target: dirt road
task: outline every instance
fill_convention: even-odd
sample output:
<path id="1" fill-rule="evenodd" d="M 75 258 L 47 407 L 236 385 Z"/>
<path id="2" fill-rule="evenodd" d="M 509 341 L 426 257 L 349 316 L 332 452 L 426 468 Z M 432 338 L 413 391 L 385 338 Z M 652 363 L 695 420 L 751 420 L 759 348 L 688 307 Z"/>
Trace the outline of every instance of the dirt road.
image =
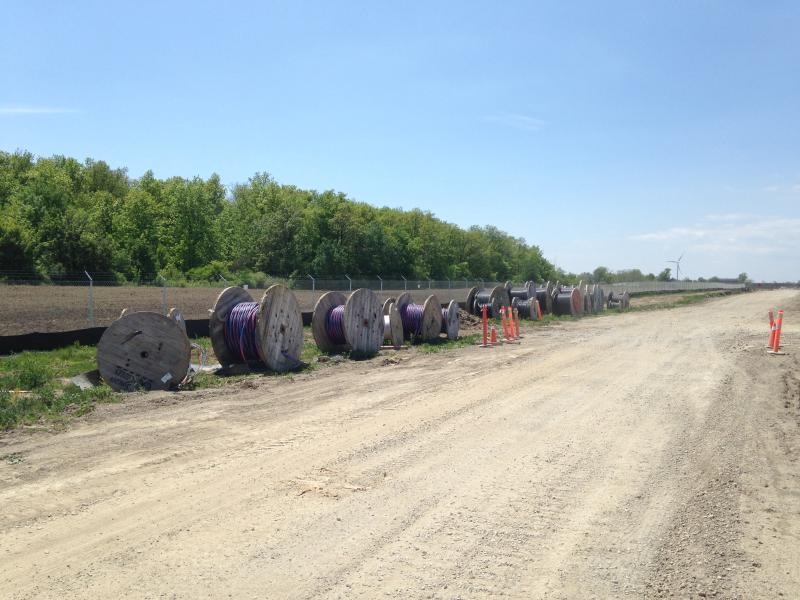
<path id="1" fill-rule="evenodd" d="M 491 349 L 467 348 L 429 356 L 398 352 L 399 364 L 383 358 L 334 366 L 305 375 L 261 379 L 254 384 L 187 394 L 142 396 L 103 409 L 60 434 L 10 434 L 0 440 L 0 598 L 375 598 L 602 598 L 687 597 L 800 598 L 800 298 L 795 290 L 740 295 L 673 310 L 588 319 L 535 330 L 517 345 Z M 781 306 L 788 311 L 784 340 L 790 355 L 770 358 L 764 352 L 766 309 Z"/>

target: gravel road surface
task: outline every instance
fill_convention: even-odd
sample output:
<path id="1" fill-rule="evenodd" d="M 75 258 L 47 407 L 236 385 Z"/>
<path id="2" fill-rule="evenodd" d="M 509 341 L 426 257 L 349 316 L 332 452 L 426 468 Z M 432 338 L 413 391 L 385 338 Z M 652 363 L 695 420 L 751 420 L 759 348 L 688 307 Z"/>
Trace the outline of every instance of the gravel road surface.
<path id="1" fill-rule="evenodd" d="M 490 349 L 464 348 L 429 355 L 403 350 L 363 362 L 345 362 L 295 376 L 267 377 L 197 393 L 134 395 L 121 404 L 103 407 L 60 433 L 15 433 L 0 435 L 0 598 L 496 598 L 800 597 L 800 297 L 796 291 L 780 290 L 733 296 L 676 309 L 592 318 L 528 330 L 521 343 Z M 785 356 L 766 355 L 766 311 L 774 306 L 786 309 Z"/>

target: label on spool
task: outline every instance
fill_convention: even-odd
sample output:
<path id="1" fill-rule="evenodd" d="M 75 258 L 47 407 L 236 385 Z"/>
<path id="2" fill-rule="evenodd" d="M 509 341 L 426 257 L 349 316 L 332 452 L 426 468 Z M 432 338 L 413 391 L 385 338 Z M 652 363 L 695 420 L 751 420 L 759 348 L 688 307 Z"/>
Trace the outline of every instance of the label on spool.
<path id="1" fill-rule="evenodd" d="M 172 377 L 171 373 L 167 372 L 161 379 L 162 383 L 166 383 L 172 379 Z"/>

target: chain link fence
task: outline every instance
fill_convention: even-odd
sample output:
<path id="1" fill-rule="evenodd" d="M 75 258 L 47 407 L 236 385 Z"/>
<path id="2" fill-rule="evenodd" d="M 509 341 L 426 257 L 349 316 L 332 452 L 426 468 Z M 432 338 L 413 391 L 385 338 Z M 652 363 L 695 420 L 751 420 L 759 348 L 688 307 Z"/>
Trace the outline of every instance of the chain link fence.
<path id="1" fill-rule="evenodd" d="M 469 289 L 473 287 L 492 287 L 503 282 L 474 279 L 451 280 L 359 278 L 291 278 L 227 279 L 220 277 L 214 282 L 173 279 L 156 276 L 143 278 L 134 283 L 120 283 L 113 274 L 104 273 L 56 274 L 45 280 L 24 272 L 0 271 L 0 295 L 4 300 L 4 309 L 0 315 L 0 335 L 15 335 L 33 332 L 56 332 L 109 324 L 115 320 L 123 309 L 155 311 L 165 313 L 172 307 L 177 307 L 187 319 L 205 319 L 221 289 L 230 285 L 241 285 L 250 289 L 254 299 L 260 298 L 259 289 L 264 289 L 275 283 L 281 283 L 294 290 L 302 310 L 311 310 L 321 294 L 332 289 L 345 292 L 361 288 L 373 289 L 382 300 L 406 291 L 410 292 L 417 302 L 422 302 L 430 294 L 436 294 L 440 301 L 465 301 Z M 715 282 L 673 282 L 602 283 L 605 292 L 626 290 L 632 294 L 744 288 L 744 284 Z"/>
<path id="2" fill-rule="evenodd" d="M 626 291 L 632 294 L 674 292 L 712 290 L 741 290 L 746 288 L 746 284 L 742 283 L 708 282 L 684 281 L 678 281 L 662 282 L 658 281 L 652 282 L 649 281 L 645 282 L 617 283 L 610 284 L 606 283 L 600 285 L 607 291 Z"/>

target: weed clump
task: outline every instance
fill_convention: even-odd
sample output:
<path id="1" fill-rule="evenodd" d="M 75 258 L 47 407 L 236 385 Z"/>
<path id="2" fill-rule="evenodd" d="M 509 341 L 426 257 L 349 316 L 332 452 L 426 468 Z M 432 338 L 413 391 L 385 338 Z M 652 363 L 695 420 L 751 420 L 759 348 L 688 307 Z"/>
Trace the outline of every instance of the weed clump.
<path id="1" fill-rule="evenodd" d="M 44 420 L 63 425 L 71 417 L 81 416 L 92 411 L 97 403 L 114 401 L 116 397 L 108 386 L 103 385 L 87 389 L 82 389 L 71 383 L 64 384 L 58 379 L 71 376 L 90 369 L 94 364 L 95 348 L 76 345 L 71 347 L 49 352 L 24 352 L 0 359 L 0 431 L 12 429 L 20 425 L 30 425 Z"/>

